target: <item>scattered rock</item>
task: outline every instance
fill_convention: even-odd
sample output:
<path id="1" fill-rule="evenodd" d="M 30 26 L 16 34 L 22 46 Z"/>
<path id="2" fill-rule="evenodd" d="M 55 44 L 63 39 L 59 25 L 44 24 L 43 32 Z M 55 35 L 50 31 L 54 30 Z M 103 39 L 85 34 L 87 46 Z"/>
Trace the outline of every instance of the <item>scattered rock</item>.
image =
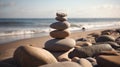
<path id="1" fill-rule="evenodd" d="M 110 41 L 114 42 L 115 40 L 115 38 L 109 35 L 102 35 L 96 39 L 96 42 L 106 42 Z"/>
<path id="2" fill-rule="evenodd" d="M 22 67 L 35 67 L 46 64 L 55 63 L 57 62 L 56 58 L 49 52 L 47 50 L 40 48 L 29 46 L 21 46 L 17 48 L 14 53 L 14 57 L 13 57 L 21 66 Z"/>
<path id="3" fill-rule="evenodd" d="M 72 52 L 69 53 L 69 57 L 71 58 L 76 57 L 84 58 L 89 57 L 93 57 L 99 53 L 103 51 L 112 51 L 114 49 L 108 44 L 101 44 L 103 45 L 99 45 L 87 46 L 79 48 L 80 47 L 75 48 Z"/>

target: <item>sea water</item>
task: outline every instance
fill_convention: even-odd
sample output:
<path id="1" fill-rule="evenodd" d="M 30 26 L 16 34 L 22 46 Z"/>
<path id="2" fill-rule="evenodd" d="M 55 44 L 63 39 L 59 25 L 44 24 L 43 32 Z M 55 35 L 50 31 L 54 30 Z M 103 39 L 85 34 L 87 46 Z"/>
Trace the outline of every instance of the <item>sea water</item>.
<path id="1" fill-rule="evenodd" d="M 1 18 L 0 21 L 0 44 L 10 42 L 17 40 L 29 38 L 31 38 L 45 36 L 49 35 L 49 32 L 53 30 L 53 29 L 50 28 L 49 25 L 55 22 L 58 22 L 53 18 Z M 71 23 L 71 27 L 69 29 L 71 32 L 76 31 L 82 31 L 81 29 L 84 27 L 87 31 L 92 30 L 102 29 L 110 27 L 115 28 L 119 28 L 120 26 L 120 18 L 69 18 L 68 21 L 69 22 Z"/>

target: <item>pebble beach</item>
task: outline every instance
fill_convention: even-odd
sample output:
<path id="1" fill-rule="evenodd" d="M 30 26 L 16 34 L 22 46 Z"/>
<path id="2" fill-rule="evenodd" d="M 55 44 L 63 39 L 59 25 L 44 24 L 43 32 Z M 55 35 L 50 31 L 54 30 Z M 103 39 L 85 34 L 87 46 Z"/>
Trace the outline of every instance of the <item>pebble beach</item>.
<path id="1" fill-rule="evenodd" d="M 56 13 L 56 16 L 58 17 L 55 18 L 58 22 L 51 24 L 50 27 L 56 29 L 48 33 L 51 35 L 47 36 L 37 37 L 33 38 L 23 39 L 6 43 L 0 45 L 0 67 L 65 67 L 63 66 L 68 67 L 120 67 L 120 61 L 119 63 L 120 57 L 120 27 L 116 28 L 112 27 L 114 28 L 108 27 L 110 28 L 101 29 L 86 31 L 86 30 L 81 32 L 81 31 L 72 32 L 72 33 L 68 30 L 66 29 L 70 28 L 70 22 L 69 24 L 67 17 L 66 19 L 67 14 L 63 13 Z M 57 25 L 59 26 L 56 26 Z"/>

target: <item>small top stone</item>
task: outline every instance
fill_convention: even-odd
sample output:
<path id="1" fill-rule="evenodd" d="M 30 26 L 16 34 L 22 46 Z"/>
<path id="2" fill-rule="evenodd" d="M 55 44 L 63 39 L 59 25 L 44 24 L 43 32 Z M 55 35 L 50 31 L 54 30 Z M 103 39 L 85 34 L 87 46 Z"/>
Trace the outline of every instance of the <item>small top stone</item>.
<path id="1" fill-rule="evenodd" d="M 57 11 L 56 16 L 61 17 L 66 17 L 67 15 L 67 14 L 62 12 L 58 12 Z"/>

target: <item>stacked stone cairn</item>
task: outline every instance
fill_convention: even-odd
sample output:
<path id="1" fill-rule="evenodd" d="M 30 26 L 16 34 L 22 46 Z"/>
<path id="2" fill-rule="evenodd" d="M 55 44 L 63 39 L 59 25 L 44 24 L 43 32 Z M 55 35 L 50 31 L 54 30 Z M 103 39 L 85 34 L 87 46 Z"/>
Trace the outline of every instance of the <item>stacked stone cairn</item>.
<path id="1" fill-rule="evenodd" d="M 51 24 L 50 27 L 56 30 L 51 31 L 50 34 L 51 37 L 55 39 L 48 40 L 45 44 L 45 49 L 49 50 L 50 51 L 67 51 L 74 47 L 76 44 L 75 40 L 70 38 L 67 37 L 69 37 L 71 32 L 67 29 L 70 27 L 70 23 L 68 22 L 66 16 L 68 15 L 65 13 L 60 12 L 56 13 L 57 18 L 56 16 L 55 20 L 56 18 L 57 22 Z"/>

